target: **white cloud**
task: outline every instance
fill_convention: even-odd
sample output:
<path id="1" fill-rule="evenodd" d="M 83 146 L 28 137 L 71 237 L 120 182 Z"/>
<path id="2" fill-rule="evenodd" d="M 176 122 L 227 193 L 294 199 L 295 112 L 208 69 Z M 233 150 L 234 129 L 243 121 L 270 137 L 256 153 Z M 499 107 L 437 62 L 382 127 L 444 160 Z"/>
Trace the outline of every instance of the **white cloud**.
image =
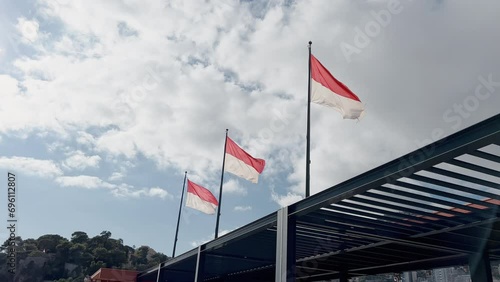
<path id="1" fill-rule="evenodd" d="M 117 197 L 137 198 L 145 196 L 148 197 L 155 197 L 163 199 L 173 199 L 173 196 L 169 194 L 166 190 L 158 187 L 148 188 L 136 189 L 132 186 L 124 184 L 115 186 L 112 190 L 112 194 Z"/>
<path id="2" fill-rule="evenodd" d="M 124 183 L 120 184 L 114 184 L 104 181 L 98 177 L 94 176 L 84 175 L 79 175 L 77 176 L 61 176 L 56 178 L 57 183 L 64 187 L 76 187 L 89 189 L 93 189 L 102 188 L 109 189 L 113 195 L 117 197 L 138 198 L 143 196 L 150 197 L 155 197 L 163 199 L 167 198 L 171 199 L 174 197 L 165 190 L 159 187 L 137 189 L 130 185 Z"/>
<path id="3" fill-rule="evenodd" d="M 167 197 L 167 196 L 171 198 L 173 197 L 165 190 L 161 188 L 157 187 L 152 187 L 154 188 L 150 188 L 144 193 L 148 196 L 153 197 L 158 197 L 163 199 Z"/>
<path id="4" fill-rule="evenodd" d="M 272 195 L 272 199 L 282 207 L 288 206 L 303 199 L 303 196 L 298 194 L 296 194 L 289 192 L 285 195 L 279 195 L 273 192 Z"/>
<path id="5" fill-rule="evenodd" d="M 238 211 L 243 212 L 252 210 L 252 207 L 250 206 L 235 206 L 234 209 L 234 211 Z"/>
<path id="6" fill-rule="evenodd" d="M 50 178 L 62 175 L 61 169 L 51 160 L 43 160 L 26 157 L 19 157 L 16 156 L 12 157 L 0 157 L 0 168 L 4 169 L 21 174 L 33 175 L 46 178 Z"/>
<path id="7" fill-rule="evenodd" d="M 74 169 L 83 170 L 89 167 L 95 168 L 99 167 L 99 163 L 101 159 L 101 157 L 97 155 L 89 156 L 85 155 L 83 152 L 78 150 L 78 151 L 71 152 L 69 157 L 64 161 L 64 166 L 69 167 L 67 168 Z"/>
<path id="8" fill-rule="evenodd" d="M 63 150 L 65 145 L 63 142 L 57 141 L 55 142 L 51 142 L 47 144 L 46 145 L 47 149 L 50 153 L 54 153 L 58 151 L 59 150 Z"/>
<path id="9" fill-rule="evenodd" d="M 123 173 L 119 172 L 113 172 L 111 176 L 107 179 L 110 181 L 117 181 L 123 179 L 123 178 L 125 175 Z"/>
<path id="10" fill-rule="evenodd" d="M 19 90 L 18 85 L 18 81 L 14 78 L 8 75 L 2 74 L 0 74 L 0 85 L 2 88 L 2 93 L 7 96 L 11 96 L 17 94 Z M 4 107 L 0 105 L 0 109 L 4 109 Z"/>
<path id="11" fill-rule="evenodd" d="M 234 194 L 242 195 L 246 195 L 247 194 L 247 190 L 243 187 L 240 184 L 238 180 L 234 179 L 229 179 L 231 180 L 226 181 L 223 186 L 223 193 Z"/>
<path id="12" fill-rule="evenodd" d="M 56 178 L 56 182 L 60 184 L 61 186 L 66 187 L 78 187 L 90 189 L 99 188 L 106 188 L 110 189 L 117 188 L 117 186 L 104 181 L 99 178 L 100 177 L 85 175 L 80 175 L 76 176 L 61 176 Z"/>
<path id="13" fill-rule="evenodd" d="M 37 40 L 39 36 L 39 23 L 35 20 L 27 20 L 26 18 L 22 17 L 18 18 L 18 22 L 16 26 L 16 27 L 18 31 L 26 42 L 33 42 Z"/>
<path id="14" fill-rule="evenodd" d="M 84 131 L 79 131 L 78 130 L 76 139 L 77 143 L 88 146 L 90 146 L 94 145 L 95 141 L 95 140 L 94 136 Z"/>
<path id="15" fill-rule="evenodd" d="M 106 152 L 115 155 L 123 155 L 128 158 L 132 158 L 137 154 L 136 146 L 133 141 L 133 138 L 129 132 L 120 131 L 116 130 L 110 130 L 103 135 L 98 138 L 96 142 L 97 149 L 103 152 Z"/>
<path id="16" fill-rule="evenodd" d="M 193 247 L 197 247 L 200 245 L 210 241 L 214 239 L 215 233 L 212 233 L 211 235 L 202 239 L 196 240 L 191 242 L 191 246 Z M 219 233 L 219 237 L 220 237 L 228 233 L 229 233 L 234 230 L 234 229 L 232 230 L 220 230 Z"/>

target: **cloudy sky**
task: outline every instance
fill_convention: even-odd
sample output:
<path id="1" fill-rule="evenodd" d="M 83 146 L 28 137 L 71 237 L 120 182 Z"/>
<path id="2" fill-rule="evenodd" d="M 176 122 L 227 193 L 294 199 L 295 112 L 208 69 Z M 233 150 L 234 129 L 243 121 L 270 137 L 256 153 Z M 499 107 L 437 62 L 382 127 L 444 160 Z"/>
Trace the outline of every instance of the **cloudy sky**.
<path id="1" fill-rule="evenodd" d="M 336 77 L 347 85 L 361 98 L 367 110 L 363 120 L 343 120 L 336 111 L 312 104 L 311 190 L 316 193 L 500 112 L 500 35 L 499 1 L 378 0 L 354 1 L 311 0 L 307 1 L 155 0 L 148 1 L 120 0 L 93 1 L 75 0 L 0 0 L 0 170 L 5 180 L 8 171 L 17 175 L 18 234 L 24 238 L 36 238 L 44 234 L 60 234 L 69 238 L 72 232 L 80 230 L 94 236 L 106 229 L 129 245 L 148 245 L 171 256 L 184 170 L 189 178 L 218 194 L 225 128 L 233 139 L 250 153 L 268 162 L 257 186 L 226 173 L 220 230 L 226 233 L 302 198 L 304 193 L 307 80 L 307 42 L 311 39 L 313 53 Z M 186 208 L 182 215 L 177 254 L 184 252 L 213 237 L 215 217 Z M 2 217 L 7 218 L 5 190 L 2 194 Z M 0 241 L 8 237 L 3 228 Z"/>

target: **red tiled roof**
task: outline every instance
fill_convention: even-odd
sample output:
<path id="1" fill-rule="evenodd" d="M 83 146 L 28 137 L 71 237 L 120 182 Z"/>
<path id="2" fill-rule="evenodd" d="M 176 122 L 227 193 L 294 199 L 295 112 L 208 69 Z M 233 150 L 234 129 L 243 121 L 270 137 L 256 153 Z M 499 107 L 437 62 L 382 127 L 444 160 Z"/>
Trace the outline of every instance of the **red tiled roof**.
<path id="1" fill-rule="evenodd" d="M 136 278 L 138 273 L 138 271 L 126 270 L 116 269 L 102 268 L 97 271 L 91 276 L 92 281 L 100 280 L 104 282 L 104 281 L 109 282 L 113 281 L 116 282 L 136 282 Z"/>

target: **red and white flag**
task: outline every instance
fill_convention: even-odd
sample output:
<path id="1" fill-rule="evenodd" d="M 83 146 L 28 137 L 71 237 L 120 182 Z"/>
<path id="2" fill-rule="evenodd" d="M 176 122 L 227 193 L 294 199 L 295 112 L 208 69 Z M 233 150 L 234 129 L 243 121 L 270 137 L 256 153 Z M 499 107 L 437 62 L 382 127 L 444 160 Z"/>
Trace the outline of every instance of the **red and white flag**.
<path id="1" fill-rule="evenodd" d="M 194 183 L 187 179 L 188 184 L 186 206 L 191 208 L 196 209 L 207 214 L 215 214 L 216 208 L 218 206 L 218 202 L 213 194 L 207 189 L 199 185 Z"/>
<path id="2" fill-rule="evenodd" d="M 235 174 L 235 175 L 250 181 L 257 184 L 259 174 L 261 174 L 265 166 L 265 160 L 256 158 L 253 157 L 238 146 L 234 141 L 227 137 L 226 149 L 225 156 L 225 171 Z"/>
<path id="3" fill-rule="evenodd" d="M 362 117 L 364 112 L 364 107 L 359 98 L 346 86 L 335 78 L 333 76 L 312 54 L 311 57 L 311 101 L 318 104 L 333 108 L 340 112 L 344 119 L 358 119 Z"/>

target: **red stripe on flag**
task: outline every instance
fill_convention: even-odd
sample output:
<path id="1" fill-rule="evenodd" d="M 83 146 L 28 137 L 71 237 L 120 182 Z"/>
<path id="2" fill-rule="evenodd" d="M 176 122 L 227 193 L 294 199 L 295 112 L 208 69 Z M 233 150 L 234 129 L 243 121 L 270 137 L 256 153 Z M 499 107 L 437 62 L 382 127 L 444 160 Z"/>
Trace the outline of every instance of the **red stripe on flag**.
<path id="1" fill-rule="evenodd" d="M 218 202 L 214 195 L 207 189 L 197 184 L 192 182 L 189 179 L 187 180 L 188 184 L 188 188 L 187 192 L 196 195 L 201 199 L 207 202 L 209 202 L 215 205 L 218 205 Z"/>
<path id="2" fill-rule="evenodd" d="M 361 102 L 359 98 L 346 86 L 335 78 L 333 76 L 311 53 L 311 78 L 325 87 L 329 89 L 336 94 L 340 95 L 347 98 Z"/>
<path id="3" fill-rule="evenodd" d="M 232 140 L 228 137 L 227 136 L 227 140 L 226 153 L 227 153 L 242 161 L 246 164 L 253 167 L 259 174 L 262 173 L 263 170 L 265 166 L 265 160 L 252 157 L 252 156 L 242 149 Z"/>

